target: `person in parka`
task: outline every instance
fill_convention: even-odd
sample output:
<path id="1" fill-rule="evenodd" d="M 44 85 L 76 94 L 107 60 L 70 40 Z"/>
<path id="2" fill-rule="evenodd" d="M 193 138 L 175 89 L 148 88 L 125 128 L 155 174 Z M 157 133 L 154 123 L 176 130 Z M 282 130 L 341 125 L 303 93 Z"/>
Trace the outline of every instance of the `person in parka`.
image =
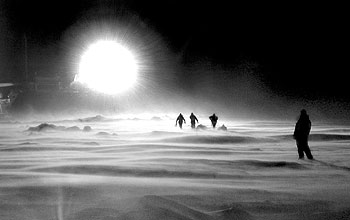
<path id="1" fill-rule="evenodd" d="M 193 128 L 195 128 L 196 120 L 198 124 L 198 120 L 196 116 L 195 116 L 192 112 L 190 116 L 191 124 L 191 128 L 195 129 Z"/>
<path id="2" fill-rule="evenodd" d="M 296 141 L 296 143 L 298 151 L 299 159 L 303 159 L 304 157 L 304 151 L 308 159 L 313 159 L 313 155 L 311 153 L 308 143 L 308 138 L 310 133 L 311 127 L 311 122 L 307 113 L 305 109 L 302 109 L 300 115 L 300 116 L 295 126 L 293 137 Z"/>
<path id="3" fill-rule="evenodd" d="M 218 118 L 215 114 L 215 113 L 209 117 L 210 120 L 212 124 L 213 128 L 215 128 L 218 120 Z"/>
<path id="4" fill-rule="evenodd" d="M 179 126 L 181 130 L 182 128 L 183 121 L 185 123 L 186 123 L 185 119 L 181 113 L 180 113 L 176 120 L 176 122 L 175 126 L 177 126 L 177 122 L 179 122 Z"/>

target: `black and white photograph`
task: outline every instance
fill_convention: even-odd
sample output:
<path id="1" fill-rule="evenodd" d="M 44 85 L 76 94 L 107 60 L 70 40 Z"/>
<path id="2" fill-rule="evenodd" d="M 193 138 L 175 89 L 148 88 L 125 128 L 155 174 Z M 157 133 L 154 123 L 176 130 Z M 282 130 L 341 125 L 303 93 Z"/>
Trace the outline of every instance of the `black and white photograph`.
<path id="1" fill-rule="evenodd" d="M 348 11 L 345 5 L 328 2 L 242 1 L 148 0 L 0 0 L 0 220 L 331 220 L 350 219 L 350 100 Z"/>

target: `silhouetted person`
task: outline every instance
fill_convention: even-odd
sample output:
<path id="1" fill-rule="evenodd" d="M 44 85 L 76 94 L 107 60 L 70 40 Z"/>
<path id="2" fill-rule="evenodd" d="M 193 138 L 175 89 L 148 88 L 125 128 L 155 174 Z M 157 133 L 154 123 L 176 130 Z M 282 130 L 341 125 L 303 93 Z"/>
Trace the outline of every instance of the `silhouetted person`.
<path id="1" fill-rule="evenodd" d="M 196 116 L 195 116 L 192 112 L 190 116 L 191 124 L 191 128 L 195 129 L 193 128 L 197 127 L 195 126 L 196 122 L 196 120 L 198 124 L 198 120 Z"/>
<path id="2" fill-rule="evenodd" d="M 180 113 L 176 120 L 176 126 L 178 121 L 179 122 L 179 126 L 181 130 L 182 128 L 183 121 L 185 124 L 186 122 L 182 114 Z"/>
<path id="3" fill-rule="evenodd" d="M 211 122 L 214 129 L 217 123 L 218 118 L 215 114 L 215 112 L 213 115 L 208 118 L 212 121 Z"/>
<path id="4" fill-rule="evenodd" d="M 296 144 L 298 149 L 299 159 L 303 159 L 304 157 L 304 151 L 308 159 L 313 159 L 310 149 L 308 145 L 308 138 L 311 128 L 311 122 L 307 113 L 305 109 L 302 109 L 301 112 L 300 116 L 295 126 L 295 128 L 293 136 L 296 141 Z"/>

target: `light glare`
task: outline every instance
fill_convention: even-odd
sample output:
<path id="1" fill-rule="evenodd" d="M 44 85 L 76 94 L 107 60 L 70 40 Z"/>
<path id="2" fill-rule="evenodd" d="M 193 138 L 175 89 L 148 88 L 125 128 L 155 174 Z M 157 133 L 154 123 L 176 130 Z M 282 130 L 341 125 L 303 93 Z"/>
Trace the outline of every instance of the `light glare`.
<path id="1" fill-rule="evenodd" d="M 99 41 L 96 43 L 91 45 L 86 52 L 82 55 L 79 66 L 79 74 L 76 78 L 77 81 L 97 91 L 108 94 L 116 94 L 125 91 L 135 83 L 137 75 L 137 64 L 131 52 L 117 42 L 111 41 Z"/>

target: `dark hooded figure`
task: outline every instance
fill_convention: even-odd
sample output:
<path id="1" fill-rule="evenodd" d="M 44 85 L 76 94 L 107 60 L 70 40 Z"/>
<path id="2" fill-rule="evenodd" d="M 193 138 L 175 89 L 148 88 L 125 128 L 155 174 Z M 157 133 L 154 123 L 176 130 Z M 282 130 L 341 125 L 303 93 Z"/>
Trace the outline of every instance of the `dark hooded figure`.
<path id="1" fill-rule="evenodd" d="M 176 126 L 178 121 L 179 122 L 179 126 L 181 130 L 182 128 L 183 121 L 185 124 L 186 122 L 182 114 L 180 113 L 176 120 Z"/>
<path id="2" fill-rule="evenodd" d="M 215 114 L 215 112 L 213 115 L 208 118 L 212 121 L 211 122 L 214 129 L 217 123 L 218 118 Z"/>
<path id="3" fill-rule="evenodd" d="M 300 116 L 295 126 L 295 128 L 293 136 L 296 141 L 296 144 L 298 149 L 299 159 L 303 159 L 304 157 L 304 151 L 308 159 L 313 159 L 310 149 L 308 145 L 308 138 L 311 128 L 311 122 L 307 113 L 305 109 L 302 109 L 301 112 Z"/>
<path id="4" fill-rule="evenodd" d="M 191 124 L 191 128 L 195 129 L 193 128 L 195 128 L 196 120 L 198 124 L 198 120 L 196 116 L 195 116 L 192 112 L 190 116 Z"/>

